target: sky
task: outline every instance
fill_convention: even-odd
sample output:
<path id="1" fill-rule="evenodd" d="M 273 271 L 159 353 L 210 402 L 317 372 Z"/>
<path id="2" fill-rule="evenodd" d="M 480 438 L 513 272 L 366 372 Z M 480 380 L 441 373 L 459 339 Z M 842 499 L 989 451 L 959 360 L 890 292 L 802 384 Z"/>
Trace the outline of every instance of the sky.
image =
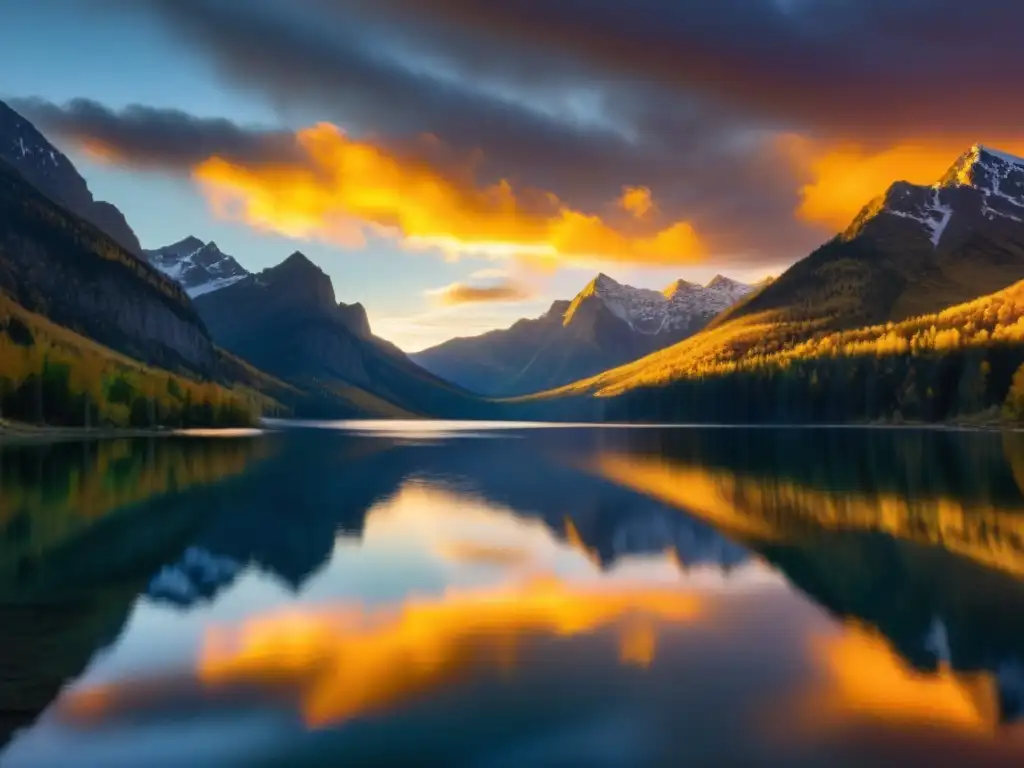
<path id="1" fill-rule="evenodd" d="M 96 196 L 119 206 L 147 249 L 194 236 L 215 242 L 251 271 L 273 266 L 298 249 L 329 273 L 339 300 L 365 304 L 375 333 L 410 351 L 542 314 L 555 299 L 569 299 L 600 271 L 630 285 L 660 289 L 679 278 L 705 283 L 718 273 L 750 281 L 777 274 L 849 224 L 860 208 L 898 179 L 930 184 L 975 142 L 1024 155 L 1024 100 L 1019 98 L 1024 4 L 993 0 L 549 0 L 36 0 L 5 4 L 0 34 L 0 97 L 27 117 L 74 160 Z"/>

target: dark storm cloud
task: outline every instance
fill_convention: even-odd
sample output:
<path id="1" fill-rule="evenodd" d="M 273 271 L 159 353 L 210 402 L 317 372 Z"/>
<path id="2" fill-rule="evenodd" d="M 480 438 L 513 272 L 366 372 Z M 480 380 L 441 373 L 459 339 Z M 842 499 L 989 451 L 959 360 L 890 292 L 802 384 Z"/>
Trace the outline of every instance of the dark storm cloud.
<path id="1" fill-rule="evenodd" d="M 254 165 L 278 162 L 300 162 L 302 154 L 291 132 L 244 127 L 225 119 L 199 118 L 181 111 L 132 105 L 118 112 L 88 99 L 76 99 L 61 105 L 37 99 L 22 99 L 12 101 L 12 106 L 49 134 L 93 149 L 135 166 L 160 168 L 187 173 L 197 164 L 212 156 Z"/>
<path id="2" fill-rule="evenodd" d="M 466 31 L 457 24 L 442 24 L 414 4 L 357 2 L 256 0 L 145 0 L 130 6 L 147 8 L 177 33 L 181 43 L 208 57 L 228 83 L 258 93 L 305 122 L 327 118 L 387 146 L 396 153 L 426 153 L 432 165 L 447 165 L 446 153 L 480 152 L 474 169 L 484 182 L 506 177 L 518 185 L 550 190 L 580 209 L 596 211 L 619 194 L 623 186 L 648 186 L 666 215 L 692 220 L 714 251 L 751 259 L 792 254 L 815 243 L 822 233 L 792 224 L 800 183 L 792 164 L 772 151 L 771 140 L 751 140 L 749 118 L 731 107 L 716 107 L 641 81 L 631 74 L 593 76 L 595 68 L 581 57 L 571 60 L 537 42 Z M 735 217 L 743 217 L 746 232 L 757 231 L 756 240 L 735 227 Z M 565 105 L 581 98 L 590 105 L 580 112 Z M 436 143 L 409 140 L 423 132 L 437 137 Z"/>
<path id="3" fill-rule="evenodd" d="M 479 2 L 475 0 L 318 0 L 339 10 L 354 3 L 369 13 L 420 17 L 428 30 L 444 22 L 460 29 L 477 50 L 492 50 L 502 42 L 516 50 L 560 51 L 564 57 L 587 63 L 598 74 L 644 78 L 710 101 L 732 105 L 755 119 L 826 134 L 861 137 L 865 132 L 886 138 L 973 131 L 981 124 L 987 132 L 1016 134 L 1024 115 L 1024 102 L 1015 98 L 1024 61 L 1019 31 L 1024 28 L 1024 3 L 1001 0 L 744 0 L 709 2 L 705 0 L 575 0 Z"/>

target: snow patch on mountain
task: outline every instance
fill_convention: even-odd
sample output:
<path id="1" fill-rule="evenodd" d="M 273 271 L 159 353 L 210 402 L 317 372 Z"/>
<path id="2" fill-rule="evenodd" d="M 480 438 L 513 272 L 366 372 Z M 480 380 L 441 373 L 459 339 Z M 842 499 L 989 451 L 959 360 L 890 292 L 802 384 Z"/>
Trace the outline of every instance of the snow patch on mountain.
<path id="1" fill-rule="evenodd" d="M 955 216 L 977 213 L 990 220 L 1001 218 L 1024 223 L 1024 159 L 979 144 L 974 146 L 958 159 L 940 180 L 928 188 L 897 181 L 887 192 L 881 212 L 921 223 L 927 231 L 934 247 L 938 247 L 950 223 Z"/>
<path id="2" fill-rule="evenodd" d="M 194 298 L 229 286 L 249 276 L 248 272 L 231 256 L 222 252 L 214 242 L 205 243 L 197 238 L 190 236 L 179 242 L 158 249 L 145 251 L 145 255 L 152 265 L 183 287 L 190 297 Z"/>
<path id="3" fill-rule="evenodd" d="M 746 284 L 718 275 L 704 286 L 678 279 L 661 292 L 621 284 L 604 274 L 599 274 L 576 299 L 575 304 L 590 296 L 600 299 L 611 312 L 629 325 L 636 332 L 649 335 L 682 330 L 709 319 L 756 290 L 756 286 Z M 572 308 L 566 315 L 566 321 L 571 320 Z"/>

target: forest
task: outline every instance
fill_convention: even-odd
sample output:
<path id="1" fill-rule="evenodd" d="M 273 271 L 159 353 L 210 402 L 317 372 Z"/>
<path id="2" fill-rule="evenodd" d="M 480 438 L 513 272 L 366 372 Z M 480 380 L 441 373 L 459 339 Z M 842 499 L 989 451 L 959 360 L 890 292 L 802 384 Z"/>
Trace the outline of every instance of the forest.
<path id="1" fill-rule="evenodd" d="M 673 370 L 661 371 L 665 385 L 628 387 L 628 382 L 611 392 L 604 410 L 605 420 L 746 423 L 814 423 L 915 422 L 1024 420 L 1024 282 L 1004 291 L 933 314 L 866 328 L 823 332 L 788 338 L 782 329 L 761 329 L 754 340 L 739 347 L 735 333 L 711 355 L 691 356 Z"/>
<path id="2" fill-rule="evenodd" d="M 228 387 L 212 381 L 203 381 L 139 363 L 22 309 L 5 297 L 0 296 L 0 419 L 58 426 L 156 428 L 236 427 L 253 425 L 262 412 L 272 409 L 275 401 L 245 387 Z"/>

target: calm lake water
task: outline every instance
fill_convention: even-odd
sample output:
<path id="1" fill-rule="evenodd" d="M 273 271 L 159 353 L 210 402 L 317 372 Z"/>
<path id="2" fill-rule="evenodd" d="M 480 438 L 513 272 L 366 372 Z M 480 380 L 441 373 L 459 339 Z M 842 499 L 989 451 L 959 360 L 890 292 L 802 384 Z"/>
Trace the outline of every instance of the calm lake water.
<path id="1" fill-rule="evenodd" d="M 1023 765 L 1024 741 L 1024 435 L 913 430 L 548 428 L 446 423 L 323 425 L 261 434 L 8 448 L 0 451 L 0 766 L 259 766 L 432 764 L 465 766 L 822 765 Z"/>

